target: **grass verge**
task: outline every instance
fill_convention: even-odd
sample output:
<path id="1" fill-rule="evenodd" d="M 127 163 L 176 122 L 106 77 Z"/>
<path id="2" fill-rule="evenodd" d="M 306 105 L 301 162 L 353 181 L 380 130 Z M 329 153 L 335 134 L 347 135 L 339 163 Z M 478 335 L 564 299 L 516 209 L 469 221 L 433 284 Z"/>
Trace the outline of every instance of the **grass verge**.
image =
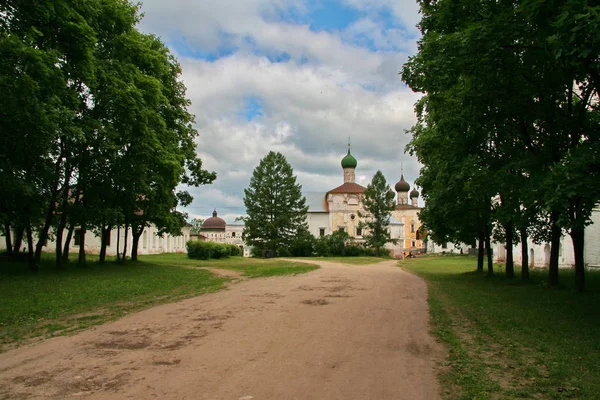
<path id="1" fill-rule="evenodd" d="M 159 263 L 160 265 L 199 268 L 214 268 L 237 271 L 246 277 L 253 278 L 277 276 L 302 274 L 317 269 L 318 265 L 309 264 L 301 262 L 293 262 L 275 258 L 273 259 L 261 259 L 253 258 L 233 257 L 215 260 L 197 260 L 189 259 L 186 254 L 175 253 L 164 254 L 140 256 L 140 261 L 144 262 Z"/>
<path id="2" fill-rule="evenodd" d="M 235 257 L 219 260 L 200 261 L 188 259 L 186 254 L 168 254 L 141 256 L 139 262 L 120 264 L 109 262 L 102 265 L 96 262 L 97 257 L 90 255 L 86 267 L 79 267 L 73 263 L 68 268 L 61 270 L 54 268 L 51 254 L 45 254 L 38 273 L 29 273 L 24 263 L 0 262 L 0 350 L 18 344 L 24 340 L 42 336 L 47 337 L 68 333 L 103 323 L 129 313 L 155 305 L 174 301 L 221 289 L 229 279 L 217 276 L 205 269 L 188 267 L 208 267 L 235 270 L 249 277 L 259 277 L 302 273 L 318 268 L 317 266 L 276 260 L 258 260 Z"/>
<path id="3" fill-rule="evenodd" d="M 561 271 L 560 281 L 564 284 L 558 289 L 548 289 L 545 283 L 547 271 L 533 271 L 531 283 L 506 279 L 502 276 L 503 266 L 496 266 L 497 276 L 491 277 L 475 273 L 476 259 L 469 257 L 445 257 L 408 260 L 401 263 L 401 267 L 413 271 L 427 280 L 429 289 L 429 301 L 433 332 L 448 348 L 448 358 L 440 376 L 445 399 L 506 399 L 529 398 L 562 399 L 597 399 L 600 391 L 600 369 L 597 364 L 600 356 L 600 274 L 594 271 L 587 274 L 588 293 L 576 294 L 570 286 L 574 279 L 571 271 Z"/>

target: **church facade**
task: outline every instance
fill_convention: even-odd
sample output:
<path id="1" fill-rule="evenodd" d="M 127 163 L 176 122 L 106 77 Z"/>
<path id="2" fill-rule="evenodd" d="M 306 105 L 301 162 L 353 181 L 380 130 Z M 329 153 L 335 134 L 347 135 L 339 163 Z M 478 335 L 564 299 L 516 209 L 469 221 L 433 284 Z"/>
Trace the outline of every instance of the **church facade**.
<path id="1" fill-rule="evenodd" d="M 358 163 L 349 146 L 347 154 L 341 161 L 343 180 L 342 184 L 326 192 L 315 192 L 305 193 L 308 208 L 307 222 L 311 233 L 316 237 L 328 235 L 336 231 L 344 231 L 355 241 L 359 243 L 364 242 L 364 235 L 368 233 L 361 228 L 361 215 L 366 214 L 363 201 L 366 188 L 355 182 L 355 173 Z M 386 246 L 394 257 L 401 257 L 423 251 L 423 243 L 418 232 L 420 227 L 418 199 L 419 193 L 414 189 L 410 192 L 410 186 L 401 174 L 400 180 L 395 184 L 394 188 L 397 194 L 396 208 L 392 213 L 388 227 L 391 237 L 397 243 L 388 243 Z"/>

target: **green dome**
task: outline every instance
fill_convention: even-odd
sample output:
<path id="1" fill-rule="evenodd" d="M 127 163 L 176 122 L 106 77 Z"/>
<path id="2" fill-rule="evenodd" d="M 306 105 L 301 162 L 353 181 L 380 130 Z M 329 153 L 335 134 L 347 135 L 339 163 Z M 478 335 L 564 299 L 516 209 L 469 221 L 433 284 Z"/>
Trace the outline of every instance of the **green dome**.
<path id="1" fill-rule="evenodd" d="M 342 168 L 356 168 L 357 164 L 357 160 L 351 155 L 350 150 L 349 148 L 346 156 L 342 159 L 341 164 Z"/>

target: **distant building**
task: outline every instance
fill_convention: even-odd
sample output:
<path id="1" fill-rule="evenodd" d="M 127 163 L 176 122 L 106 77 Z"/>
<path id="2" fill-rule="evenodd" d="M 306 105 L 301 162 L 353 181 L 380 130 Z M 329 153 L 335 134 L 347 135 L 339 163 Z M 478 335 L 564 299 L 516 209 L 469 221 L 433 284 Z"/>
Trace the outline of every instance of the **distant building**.
<path id="1" fill-rule="evenodd" d="M 159 236 L 157 227 L 153 225 L 145 228 L 139 240 L 138 255 L 143 254 L 151 254 L 181 252 L 186 252 L 186 243 L 190 237 L 190 231 L 191 225 L 187 224 L 182 229 L 182 234 L 176 236 L 165 234 Z M 117 255 L 117 242 L 119 242 L 119 251 L 122 252 L 125 241 L 125 234 L 124 229 L 120 229 L 120 231 L 114 228 L 107 237 L 107 255 Z M 100 237 L 95 235 L 92 231 L 87 230 L 85 236 L 85 252 L 89 254 L 96 254 L 100 253 L 101 243 Z M 75 229 L 73 237 L 70 243 L 70 252 L 78 252 L 80 248 L 79 230 Z M 49 238 L 43 250 L 47 252 L 54 252 L 56 249 L 56 243 L 52 238 L 56 235 L 51 233 L 51 238 Z M 133 239 L 131 230 L 128 230 L 127 238 L 128 248 L 128 253 L 130 252 Z M 0 236 L 0 250 L 6 250 L 6 246 L 4 237 Z M 22 248 L 27 249 L 27 242 L 24 237 Z M 37 244 L 37 236 L 33 239 Z M 63 235 L 66 238 L 66 229 Z"/>
<path id="2" fill-rule="evenodd" d="M 361 218 L 358 213 L 366 214 L 363 202 L 363 198 L 366 188 L 355 182 L 355 171 L 358 163 L 349 146 L 347 154 L 341 161 L 341 166 L 343 170 L 343 184 L 326 192 L 312 192 L 304 194 L 307 200 L 308 209 L 307 222 L 311 233 L 316 237 L 324 236 L 337 231 L 344 231 L 353 239 L 358 242 L 364 242 L 364 236 L 367 232 L 360 228 Z M 385 247 L 389 249 L 394 257 L 402 257 L 409 254 L 423 251 L 423 241 L 418 232 L 421 225 L 419 218 L 418 191 L 414 190 L 409 193 L 410 187 L 401 173 L 400 181 L 396 183 L 395 188 L 397 195 L 397 207 L 392 213 L 388 227 L 391 236 L 397 243 L 388 243 Z"/>
<path id="3" fill-rule="evenodd" d="M 199 239 L 211 242 L 233 244 L 238 246 L 242 252 L 243 256 L 247 257 L 251 256 L 251 248 L 245 244 L 242 238 L 244 224 L 227 224 L 222 218 L 218 217 L 217 210 L 215 209 L 211 217 L 205 220 L 198 235 Z"/>

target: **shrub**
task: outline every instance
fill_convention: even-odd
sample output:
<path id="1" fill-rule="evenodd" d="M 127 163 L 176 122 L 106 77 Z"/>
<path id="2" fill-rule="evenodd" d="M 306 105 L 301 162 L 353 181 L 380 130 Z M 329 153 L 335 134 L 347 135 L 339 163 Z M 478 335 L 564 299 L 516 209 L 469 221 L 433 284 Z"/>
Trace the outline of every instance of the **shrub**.
<path id="1" fill-rule="evenodd" d="M 203 259 L 205 260 L 211 258 L 217 259 L 241 255 L 241 251 L 237 246 L 229 244 L 209 242 L 194 240 L 192 241 L 188 241 L 186 245 L 188 253 L 188 257 L 194 259 Z"/>

